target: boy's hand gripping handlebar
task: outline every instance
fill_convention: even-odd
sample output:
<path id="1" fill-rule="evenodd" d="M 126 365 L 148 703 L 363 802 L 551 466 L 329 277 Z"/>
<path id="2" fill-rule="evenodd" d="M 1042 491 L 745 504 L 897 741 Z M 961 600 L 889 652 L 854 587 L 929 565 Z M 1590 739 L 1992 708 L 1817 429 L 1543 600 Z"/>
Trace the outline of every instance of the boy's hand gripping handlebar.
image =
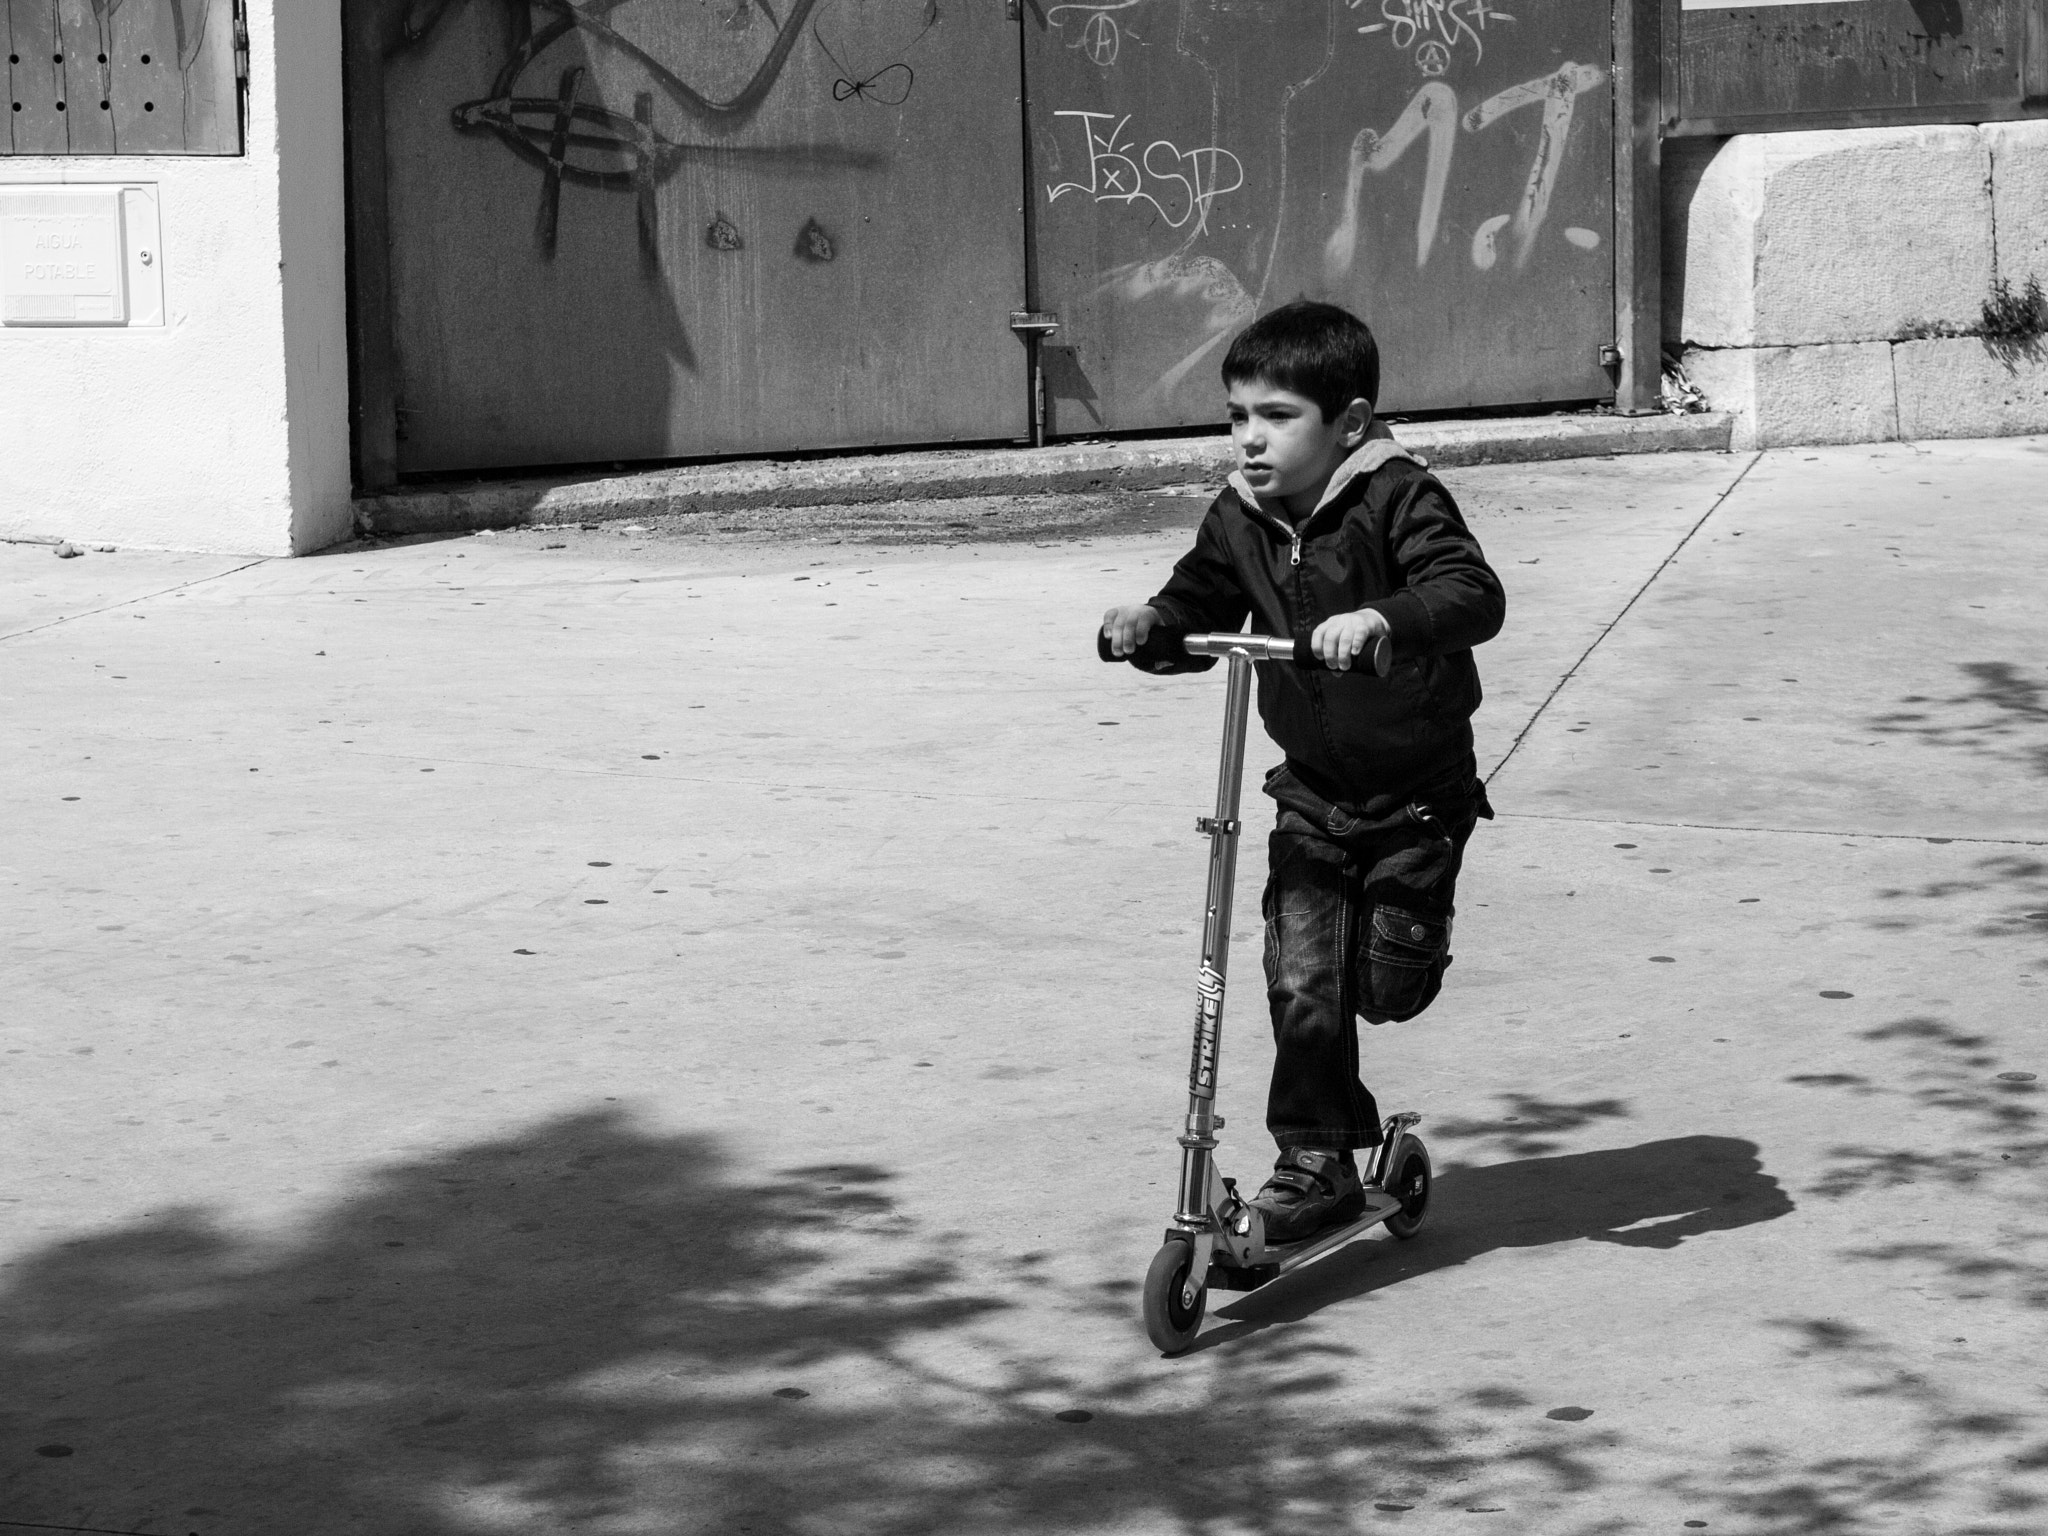
<path id="1" fill-rule="evenodd" d="M 1192 656 L 1226 657 L 1238 652 L 1253 661 L 1297 662 L 1297 642 L 1281 637 L 1241 633 L 1191 633 L 1161 625 L 1155 626 L 1138 650 L 1128 657 L 1117 657 L 1111 651 L 1109 637 L 1097 629 L 1098 657 L 1105 662 L 1129 661 L 1139 665 L 1155 662 L 1181 662 Z M 1358 656 L 1359 670 L 1368 669 L 1380 678 L 1388 675 L 1392 666 L 1392 645 L 1389 637 L 1381 634 Z M 1299 664 L 1313 664 L 1314 659 L 1303 646 Z"/>

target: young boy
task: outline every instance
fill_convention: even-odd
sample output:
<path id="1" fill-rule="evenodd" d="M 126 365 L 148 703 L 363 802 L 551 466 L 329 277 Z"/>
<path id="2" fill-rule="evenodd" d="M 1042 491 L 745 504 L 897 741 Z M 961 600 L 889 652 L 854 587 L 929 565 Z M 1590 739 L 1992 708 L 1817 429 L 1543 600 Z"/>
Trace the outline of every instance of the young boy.
<path id="1" fill-rule="evenodd" d="M 1364 1197 L 1352 1150 L 1382 1141 L 1377 1105 L 1359 1078 L 1356 1015 L 1376 1023 L 1415 1017 L 1435 998 L 1447 965 L 1456 875 L 1476 819 L 1493 815 L 1477 775 L 1470 719 L 1482 696 L 1471 650 L 1501 629 L 1504 592 L 1447 490 L 1374 419 L 1380 364 L 1369 328 L 1342 308 L 1302 300 L 1262 316 L 1235 339 L 1222 365 L 1237 466 L 1163 590 L 1147 603 L 1110 609 L 1102 625 L 1113 651 L 1156 673 L 1206 669 L 1214 658 L 1148 661 L 1135 655 L 1153 629 L 1256 632 L 1295 637 L 1297 663 L 1258 665 L 1259 714 L 1286 757 L 1263 785 L 1278 804 L 1264 897 L 1266 982 L 1277 1049 L 1266 1118 L 1281 1155 L 1254 1203 L 1264 1209 L 1268 1241 L 1294 1241 L 1361 1211 Z M 1395 666 L 1385 680 L 1353 663 L 1382 634 L 1391 638 Z"/>

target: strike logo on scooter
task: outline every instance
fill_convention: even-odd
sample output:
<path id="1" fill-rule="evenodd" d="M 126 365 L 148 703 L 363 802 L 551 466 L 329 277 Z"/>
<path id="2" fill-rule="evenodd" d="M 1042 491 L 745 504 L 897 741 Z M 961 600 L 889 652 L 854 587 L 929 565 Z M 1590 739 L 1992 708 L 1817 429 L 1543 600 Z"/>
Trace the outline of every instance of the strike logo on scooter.
<path id="1" fill-rule="evenodd" d="M 1189 1082 L 1191 1095 L 1206 1098 L 1214 1097 L 1220 1016 L 1225 986 L 1223 976 L 1210 966 L 1203 965 L 1197 979 L 1198 1006 L 1193 1057 Z"/>

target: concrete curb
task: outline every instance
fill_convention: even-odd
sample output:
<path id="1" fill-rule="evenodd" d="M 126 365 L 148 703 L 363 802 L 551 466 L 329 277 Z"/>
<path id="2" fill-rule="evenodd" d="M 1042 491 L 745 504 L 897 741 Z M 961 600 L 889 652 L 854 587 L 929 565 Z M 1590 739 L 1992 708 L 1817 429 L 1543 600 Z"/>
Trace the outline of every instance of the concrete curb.
<path id="1" fill-rule="evenodd" d="M 394 536 L 723 512 L 766 507 L 790 508 L 975 497 L 1130 491 L 1221 480 L 1229 467 L 1229 439 L 1221 436 L 1086 443 L 1031 449 L 946 450 L 788 463 L 750 461 L 591 479 L 528 479 L 484 482 L 455 488 L 407 490 L 358 498 L 353 502 L 357 528 L 363 536 Z M 1437 466 L 1455 466 L 1672 451 L 1726 451 L 1732 422 L 1726 414 L 1632 417 L 1590 414 L 1409 424 L 1395 428 L 1399 439 Z"/>

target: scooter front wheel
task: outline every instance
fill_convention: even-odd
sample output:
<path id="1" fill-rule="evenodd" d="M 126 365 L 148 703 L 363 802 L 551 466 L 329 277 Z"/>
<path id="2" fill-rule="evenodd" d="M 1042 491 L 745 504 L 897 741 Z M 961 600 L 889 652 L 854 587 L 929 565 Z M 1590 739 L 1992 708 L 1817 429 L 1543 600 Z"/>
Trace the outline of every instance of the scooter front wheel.
<path id="1" fill-rule="evenodd" d="M 1143 1313 L 1149 1340 L 1166 1355 L 1181 1354 L 1193 1343 L 1205 1311 L 1207 1290 L 1206 1285 L 1188 1300 L 1185 1289 L 1195 1252 L 1189 1242 L 1170 1240 L 1164 1243 L 1150 1264 L 1143 1291 Z"/>
<path id="2" fill-rule="evenodd" d="M 1397 1148 L 1393 1174 L 1387 1182 L 1387 1191 L 1401 1202 L 1400 1208 L 1384 1220 L 1387 1230 L 1399 1239 L 1411 1238 L 1420 1229 L 1426 1216 L 1433 1180 L 1429 1156 L 1422 1142 L 1413 1136 L 1404 1136 L 1401 1147 Z"/>

